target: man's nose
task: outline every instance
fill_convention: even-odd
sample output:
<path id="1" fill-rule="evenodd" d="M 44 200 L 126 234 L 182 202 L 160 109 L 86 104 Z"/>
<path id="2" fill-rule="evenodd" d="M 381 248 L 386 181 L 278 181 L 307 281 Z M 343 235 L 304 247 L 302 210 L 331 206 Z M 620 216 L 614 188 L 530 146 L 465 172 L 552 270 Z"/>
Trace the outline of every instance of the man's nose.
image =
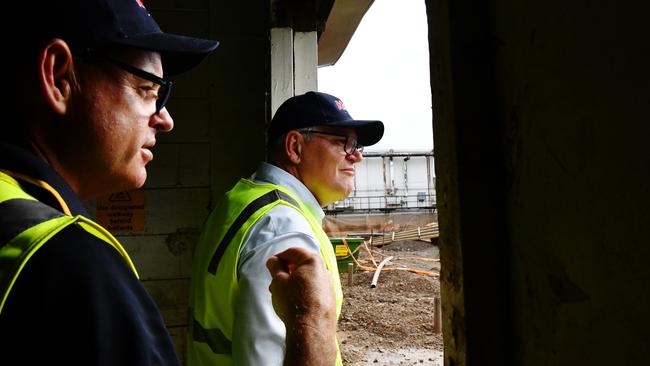
<path id="1" fill-rule="evenodd" d="M 352 163 L 358 163 L 362 161 L 363 159 L 363 155 L 361 151 L 359 150 L 355 150 L 354 153 L 350 154 L 348 154 L 346 158 L 352 161 L 354 162 Z"/>
<path id="2" fill-rule="evenodd" d="M 158 114 L 153 114 L 151 118 L 151 125 L 159 132 L 168 132 L 172 130 L 174 126 L 174 121 L 166 107 L 163 107 Z"/>

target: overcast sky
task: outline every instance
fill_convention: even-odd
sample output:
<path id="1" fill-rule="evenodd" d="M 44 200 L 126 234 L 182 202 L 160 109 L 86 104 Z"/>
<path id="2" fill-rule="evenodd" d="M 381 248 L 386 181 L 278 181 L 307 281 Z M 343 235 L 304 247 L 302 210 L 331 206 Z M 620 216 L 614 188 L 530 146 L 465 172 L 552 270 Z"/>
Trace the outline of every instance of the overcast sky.
<path id="1" fill-rule="evenodd" d="M 429 79 L 429 63 L 425 0 L 375 0 L 363 19 L 343 54 L 335 65 L 318 68 L 318 90 L 337 96 L 344 102 L 351 115 L 356 119 L 380 119 L 386 127 L 384 138 L 378 144 L 368 148 L 364 151 L 387 151 L 391 148 L 395 151 L 429 150 L 433 149 L 431 98 Z"/>

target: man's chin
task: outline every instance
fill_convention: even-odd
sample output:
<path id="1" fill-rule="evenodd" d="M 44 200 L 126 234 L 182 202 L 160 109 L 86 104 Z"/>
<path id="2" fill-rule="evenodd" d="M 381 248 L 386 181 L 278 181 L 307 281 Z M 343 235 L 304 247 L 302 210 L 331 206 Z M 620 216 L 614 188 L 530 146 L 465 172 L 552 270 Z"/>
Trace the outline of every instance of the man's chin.
<path id="1" fill-rule="evenodd" d="M 141 170 L 140 174 L 138 174 L 135 178 L 133 182 L 133 187 L 130 189 L 138 189 L 144 186 L 145 183 L 147 179 L 147 172 L 144 166 Z"/>
<path id="2" fill-rule="evenodd" d="M 353 189 L 351 187 L 350 189 L 346 189 L 339 192 L 337 194 L 334 201 L 332 202 L 336 202 L 346 198 L 352 193 Z"/>
<path id="3" fill-rule="evenodd" d="M 147 178 L 147 173 L 145 168 L 143 167 L 133 174 L 127 176 L 125 180 L 120 185 L 120 189 L 113 192 L 120 192 L 133 190 L 138 189 L 143 187 L 145 183 Z"/>

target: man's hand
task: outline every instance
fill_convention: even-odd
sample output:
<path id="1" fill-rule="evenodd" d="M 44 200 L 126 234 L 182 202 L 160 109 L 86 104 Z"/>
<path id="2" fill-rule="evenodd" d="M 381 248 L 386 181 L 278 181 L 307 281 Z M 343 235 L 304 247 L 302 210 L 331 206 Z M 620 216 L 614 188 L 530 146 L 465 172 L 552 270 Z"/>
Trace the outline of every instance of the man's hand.
<path id="1" fill-rule="evenodd" d="M 269 288 L 272 294 L 273 305 L 279 316 L 285 324 L 287 332 L 285 366 L 294 365 L 308 366 L 323 365 L 331 366 L 335 364 L 336 356 L 336 307 L 331 275 L 327 270 L 321 256 L 301 248 L 290 248 L 269 258 L 267 262 L 267 267 L 271 273 L 272 281 Z"/>

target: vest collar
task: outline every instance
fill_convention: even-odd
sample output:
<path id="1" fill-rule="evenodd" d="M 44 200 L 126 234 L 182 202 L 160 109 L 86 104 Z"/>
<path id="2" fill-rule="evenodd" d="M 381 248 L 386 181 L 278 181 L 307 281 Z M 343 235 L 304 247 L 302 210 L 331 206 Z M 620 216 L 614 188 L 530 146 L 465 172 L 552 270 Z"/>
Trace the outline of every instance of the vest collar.
<path id="1" fill-rule="evenodd" d="M 258 183 L 269 183 L 281 186 L 293 193 L 302 201 L 309 210 L 312 215 L 320 221 L 325 217 L 325 213 L 314 196 L 302 182 L 284 170 L 274 165 L 265 162 L 261 162 L 251 179 Z"/>
<path id="2" fill-rule="evenodd" d="M 47 183 L 56 190 L 66 203 L 73 216 L 78 215 L 89 217 L 88 213 L 79 198 L 63 178 L 47 163 L 31 152 L 23 148 L 5 143 L 0 142 L 0 169 L 6 170 L 28 176 L 35 179 L 41 180 Z M 42 202 L 58 210 L 62 209 L 52 194 L 46 190 L 26 183 L 23 187 L 26 192 Z"/>

